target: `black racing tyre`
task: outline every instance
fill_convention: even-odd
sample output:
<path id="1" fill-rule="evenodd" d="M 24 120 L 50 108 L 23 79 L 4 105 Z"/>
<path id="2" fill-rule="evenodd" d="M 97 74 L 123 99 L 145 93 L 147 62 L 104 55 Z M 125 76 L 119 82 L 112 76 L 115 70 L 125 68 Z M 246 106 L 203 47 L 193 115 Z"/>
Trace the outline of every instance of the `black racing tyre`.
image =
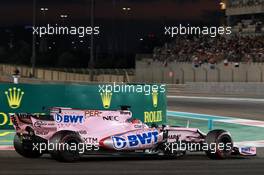
<path id="1" fill-rule="evenodd" d="M 50 150 L 49 151 L 52 157 L 57 160 L 63 162 L 74 162 L 79 160 L 80 158 L 80 154 L 78 148 L 78 144 L 82 143 L 82 141 L 80 136 L 78 133 L 71 131 L 59 131 L 53 135 L 49 141 L 53 146 L 54 149 Z M 74 149 L 74 150 L 70 148 L 72 144 L 75 144 L 76 145 L 76 149 Z M 66 146 L 68 145 L 69 147 Z"/>
<path id="2" fill-rule="evenodd" d="M 37 143 L 33 141 L 34 139 L 29 140 L 25 140 L 20 136 L 17 134 L 14 136 L 13 144 L 14 142 L 14 147 L 16 152 L 24 157 L 29 158 L 40 158 L 38 157 L 42 156 L 42 152 L 41 154 L 40 151 L 36 149 L 34 149 L 34 147 L 33 143 Z"/>
<path id="3" fill-rule="evenodd" d="M 230 133 L 224 130 L 211 130 L 207 135 L 205 141 L 209 149 L 205 151 L 207 155 L 210 159 L 225 159 L 230 157 L 233 149 L 233 141 L 231 136 Z"/>

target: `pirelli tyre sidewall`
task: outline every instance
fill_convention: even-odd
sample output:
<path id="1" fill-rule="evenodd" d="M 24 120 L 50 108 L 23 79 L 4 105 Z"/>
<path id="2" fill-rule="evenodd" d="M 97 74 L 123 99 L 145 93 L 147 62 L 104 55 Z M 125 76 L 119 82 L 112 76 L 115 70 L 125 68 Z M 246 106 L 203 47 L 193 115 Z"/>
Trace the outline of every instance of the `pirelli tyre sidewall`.
<path id="1" fill-rule="evenodd" d="M 224 130 L 211 130 L 207 135 L 205 141 L 208 144 L 209 148 L 209 149 L 205 151 L 208 157 L 212 159 L 226 159 L 230 157 L 232 153 L 233 147 L 233 141 L 231 136 L 230 133 Z M 223 149 L 219 149 L 219 145 L 220 143 L 227 144 L 231 147 L 226 147 Z M 215 145 L 217 147 L 212 147 L 215 149 L 212 149 L 211 145 Z"/>
<path id="2" fill-rule="evenodd" d="M 24 140 L 23 137 L 17 134 L 14 137 L 14 147 L 16 152 L 24 157 L 29 158 L 37 158 L 41 156 L 42 156 L 42 152 L 41 154 L 39 150 L 34 150 L 34 146 L 33 143 L 36 143 L 35 139 L 33 138 Z"/>
<path id="3" fill-rule="evenodd" d="M 81 138 L 79 134 L 73 131 L 58 131 L 52 136 L 50 140 L 49 139 L 50 144 L 56 145 L 69 144 L 69 145 L 73 143 L 76 144 L 78 144 L 82 142 Z M 59 161 L 66 162 L 74 162 L 79 160 L 80 158 L 79 150 L 78 149 L 74 150 L 66 149 L 62 147 L 58 146 L 55 149 L 51 150 L 49 150 L 50 153 L 53 158 Z"/>

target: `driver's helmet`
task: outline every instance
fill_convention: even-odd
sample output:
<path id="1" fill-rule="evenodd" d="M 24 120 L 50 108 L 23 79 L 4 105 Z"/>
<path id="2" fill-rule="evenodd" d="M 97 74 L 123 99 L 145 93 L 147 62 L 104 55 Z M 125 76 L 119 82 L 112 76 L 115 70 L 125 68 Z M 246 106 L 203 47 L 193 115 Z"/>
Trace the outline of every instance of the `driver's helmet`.
<path id="1" fill-rule="evenodd" d="M 131 122 L 133 124 L 141 124 L 142 123 L 141 120 L 137 119 L 132 119 Z"/>

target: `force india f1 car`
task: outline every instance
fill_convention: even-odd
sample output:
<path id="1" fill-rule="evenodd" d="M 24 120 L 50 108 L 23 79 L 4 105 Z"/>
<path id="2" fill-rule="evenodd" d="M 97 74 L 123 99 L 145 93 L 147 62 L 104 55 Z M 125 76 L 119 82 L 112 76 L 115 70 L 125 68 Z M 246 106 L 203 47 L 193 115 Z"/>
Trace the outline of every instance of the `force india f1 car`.
<path id="1" fill-rule="evenodd" d="M 136 155 L 141 154 L 146 155 L 156 155 L 173 157 L 177 157 L 185 155 L 186 151 L 204 151 L 209 158 L 214 159 L 225 159 L 233 155 L 256 155 L 256 148 L 250 147 L 245 147 L 239 148 L 234 146 L 230 133 L 223 130 L 212 130 L 207 135 L 203 133 L 198 129 L 192 128 L 186 128 L 174 126 L 149 126 L 136 119 L 132 119 L 132 112 L 126 107 L 122 107 L 122 110 L 111 111 L 101 110 L 82 110 L 78 109 L 54 107 L 50 109 L 50 115 L 18 114 L 12 114 L 11 119 L 16 130 L 16 134 L 14 140 L 14 147 L 17 153 L 28 158 L 36 158 L 45 153 L 51 154 L 56 160 L 69 162 L 76 161 L 83 155 L 90 155 L 98 154 L 103 155 L 107 154 L 114 155 L 119 155 L 123 154 Z"/>

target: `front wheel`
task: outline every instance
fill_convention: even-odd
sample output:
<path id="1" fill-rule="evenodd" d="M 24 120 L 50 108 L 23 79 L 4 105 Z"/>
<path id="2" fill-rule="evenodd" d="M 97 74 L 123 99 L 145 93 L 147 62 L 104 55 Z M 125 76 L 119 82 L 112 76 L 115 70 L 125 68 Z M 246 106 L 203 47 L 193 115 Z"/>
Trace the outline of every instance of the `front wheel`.
<path id="1" fill-rule="evenodd" d="M 233 141 L 231 137 L 230 133 L 224 130 L 211 130 L 207 135 L 205 140 L 208 148 L 209 149 L 205 151 L 208 157 L 212 159 L 225 159 L 230 157 L 233 149 Z"/>

